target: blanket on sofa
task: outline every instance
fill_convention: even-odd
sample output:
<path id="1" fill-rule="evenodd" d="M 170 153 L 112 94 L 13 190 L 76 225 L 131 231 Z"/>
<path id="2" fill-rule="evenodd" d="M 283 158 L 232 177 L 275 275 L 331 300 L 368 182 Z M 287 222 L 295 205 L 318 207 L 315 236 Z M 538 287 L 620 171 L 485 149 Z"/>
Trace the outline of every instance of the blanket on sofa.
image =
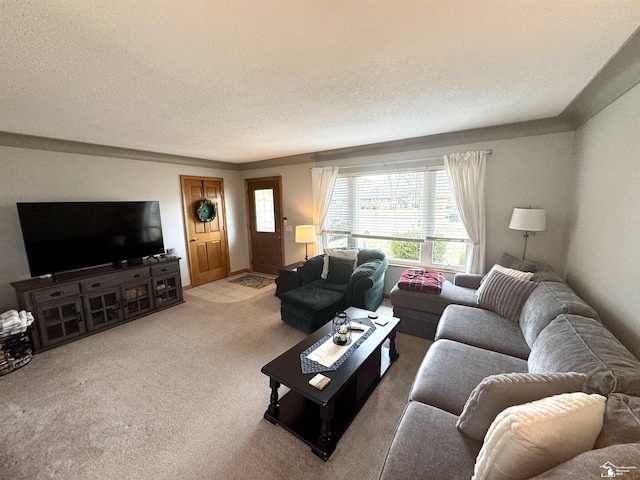
<path id="1" fill-rule="evenodd" d="M 420 269 L 407 269 L 401 276 L 398 282 L 398 288 L 403 290 L 439 294 L 441 291 L 443 282 L 445 281 L 445 277 L 443 273 L 430 270 Z"/>

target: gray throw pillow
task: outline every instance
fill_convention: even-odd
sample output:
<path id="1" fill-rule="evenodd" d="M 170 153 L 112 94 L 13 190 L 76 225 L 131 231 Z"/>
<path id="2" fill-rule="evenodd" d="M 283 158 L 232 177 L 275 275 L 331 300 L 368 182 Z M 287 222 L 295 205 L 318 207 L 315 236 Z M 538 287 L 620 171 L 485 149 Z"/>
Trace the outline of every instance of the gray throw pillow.
<path id="1" fill-rule="evenodd" d="M 551 396 L 566 393 L 580 392 L 586 378 L 584 374 L 570 372 L 568 373 L 548 373 L 544 374 L 516 373 L 493 375 L 487 377 L 472 391 L 456 424 L 457 428 L 473 439 L 483 441 L 491 424 L 499 413 L 509 407 L 534 401 Z"/>
<path id="2" fill-rule="evenodd" d="M 525 302 L 529 296 L 538 285 L 537 283 L 521 280 L 504 274 L 494 269 L 488 274 L 478 298 L 478 302 L 480 306 L 518 323 L 521 311 Z"/>
<path id="3" fill-rule="evenodd" d="M 527 272 L 537 272 L 537 264 L 533 262 L 528 261 L 519 259 L 510 254 L 505 252 L 496 263 L 504 267 Z"/>

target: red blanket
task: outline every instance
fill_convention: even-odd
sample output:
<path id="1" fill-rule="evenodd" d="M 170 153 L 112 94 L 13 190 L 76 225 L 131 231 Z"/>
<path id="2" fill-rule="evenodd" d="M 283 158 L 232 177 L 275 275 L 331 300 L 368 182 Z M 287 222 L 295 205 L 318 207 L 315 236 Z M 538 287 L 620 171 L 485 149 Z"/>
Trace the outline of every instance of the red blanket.
<path id="1" fill-rule="evenodd" d="M 403 290 L 439 294 L 441 291 L 442 285 L 445 280 L 445 277 L 443 273 L 429 270 L 419 269 L 407 269 L 401 276 L 398 283 L 398 287 Z"/>

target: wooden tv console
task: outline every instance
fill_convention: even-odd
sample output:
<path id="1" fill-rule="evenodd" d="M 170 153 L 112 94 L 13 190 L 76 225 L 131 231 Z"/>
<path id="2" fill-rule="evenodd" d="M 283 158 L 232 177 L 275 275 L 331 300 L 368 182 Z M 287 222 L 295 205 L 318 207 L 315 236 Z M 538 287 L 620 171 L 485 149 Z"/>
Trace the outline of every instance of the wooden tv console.
<path id="1" fill-rule="evenodd" d="M 59 274 L 51 278 L 36 278 L 10 283 L 16 291 L 19 307 L 33 313 L 35 327 L 32 334 L 34 352 L 41 352 L 157 311 L 184 302 L 179 267 L 179 258 L 162 258 L 155 260 L 145 260 L 140 264 L 117 266 L 105 266 Z"/>

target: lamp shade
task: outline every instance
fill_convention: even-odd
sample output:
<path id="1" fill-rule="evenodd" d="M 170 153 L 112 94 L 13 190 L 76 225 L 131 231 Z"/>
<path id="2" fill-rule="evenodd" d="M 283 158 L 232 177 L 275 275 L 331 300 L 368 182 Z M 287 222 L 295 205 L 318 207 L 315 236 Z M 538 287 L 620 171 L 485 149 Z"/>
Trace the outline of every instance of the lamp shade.
<path id="1" fill-rule="evenodd" d="M 316 230 L 314 225 L 300 225 L 296 226 L 295 235 L 295 243 L 311 243 L 317 241 L 317 237 Z"/>
<path id="2" fill-rule="evenodd" d="M 533 232 L 546 230 L 546 209 L 520 208 L 514 208 L 509 227 L 510 229 L 524 231 L 529 231 Z"/>

